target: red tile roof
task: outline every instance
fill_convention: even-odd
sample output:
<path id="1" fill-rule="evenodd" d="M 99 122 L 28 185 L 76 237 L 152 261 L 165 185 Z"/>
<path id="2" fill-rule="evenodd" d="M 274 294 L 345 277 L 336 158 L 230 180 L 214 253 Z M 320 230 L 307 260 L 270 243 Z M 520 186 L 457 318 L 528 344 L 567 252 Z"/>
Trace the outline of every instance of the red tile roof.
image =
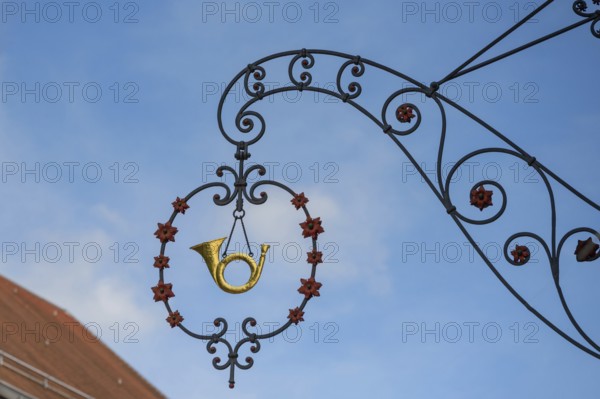
<path id="1" fill-rule="evenodd" d="M 39 399 L 63 399 L 67 398 L 80 399 L 84 398 L 139 399 L 166 398 L 162 394 L 105 345 L 91 336 L 78 321 L 61 309 L 8 280 L 0 276 L 0 386 L 3 382 Z"/>

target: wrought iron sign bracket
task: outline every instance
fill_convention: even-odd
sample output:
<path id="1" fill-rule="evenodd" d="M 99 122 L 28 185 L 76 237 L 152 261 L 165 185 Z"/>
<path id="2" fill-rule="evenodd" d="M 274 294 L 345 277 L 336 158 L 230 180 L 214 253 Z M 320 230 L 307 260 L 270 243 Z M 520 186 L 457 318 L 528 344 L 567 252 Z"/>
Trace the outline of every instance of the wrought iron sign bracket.
<path id="1" fill-rule="evenodd" d="M 545 324 L 573 345 L 592 356 L 600 359 L 600 346 L 587 335 L 570 310 L 560 284 L 560 257 L 567 240 L 577 235 L 585 238 L 569 249 L 578 262 L 590 262 L 600 258 L 600 233 L 594 227 L 582 226 L 557 236 L 557 215 L 552 180 L 596 211 L 600 211 L 600 206 L 582 194 L 509 139 L 483 120 L 439 92 L 445 83 L 514 55 L 584 25 L 589 24 L 593 37 L 600 38 L 600 0 L 594 0 L 592 5 L 580 0 L 574 2 L 572 8 L 580 20 L 566 27 L 479 63 L 474 62 L 553 2 L 548 0 L 443 78 L 426 85 L 398 71 L 362 57 L 333 51 L 301 49 L 273 54 L 248 65 L 233 78 L 220 99 L 217 118 L 220 131 L 225 139 L 236 147 L 237 170 L 226 165 L 217 168 L 217 176 L 231 174 L 234 179 L 233 189 L 224 182 L 213 182 L 202 185 L 183 197 L 176 197 L 170 219 L 159 224 L 155 234 L 162 244 L 153 264 L 158 270 L 158 284 L 152 288 L 155 301 L 164 303 L 168 313 L 167 322 L 194 338 L 207 341 L 206 350 L 213 355 L 219 343 L 227 349 L 227 359 L 213 358 L 212 365 L 218 370 L 229 370 L 229 385 L 234 388 L 236 368 L 243 370 L 250 369 L 255 361 L 249 355 L 242 362 L 239 357 L 240 349 L 249 343 L 250 352 L 257 353 L 261 347 L 261 341 L 281 334 L 291 325 L 303 321 L 305 307 L 312 298 L 320 296 L 321 283 L 315 280 L 318 265 L 322 262 L 322 253 L 318 251 L 317 239 L 324 231 L 320 217 L 313 218 L 307 209 L 308 197 L 279 182 L 272 180 L 260 180 L 248 186 L 250 174 L 266 175 L 265 167 L 258 164 L 245 169 L 245 163 L 250 157 L 249 149 L 265 135 L 266 125 L 263 115 L 251 108 L 255 103 L 275 94 L 290 91 L 312 91 L 338 98 L 362 113 L 396 144 L 413 165 L 484 262 L 512 295 Z M 286 322 L 278 329 L 268 334 L 259 334 L 250 330 L 256 326 L 256 318 L 248 317 L 241 323 L 243 338 L 235 344 L 224 338 L 229 326 L 225 318 L 217 318 L 213 324 L 221 330 L 211 335 L 198 334 L 185 327 L 183 315 L 172 308 L 170 300 L 174 297 L 171 283 L 165 283 L 166 271 L 170 266 L 166 250 L 167 244 L 174 242 L 178 230 L 173 224 L 176 218 L 184 215 L 193 197 L 204 190 L 217 189 L 224 192 L 212 196 L 216 206 L 226 206 L 235 202 L 234 221 L 225 250 L 221 248 L 227 237 L 196 245 L 191 248 L 203 257 L 216 284 L 227 293 L 240 294 L 252 289 L 259 280 L 269 246 L 263 243 L 258 263 L 250 254 L 239 253 L 227 254 L 230 239 L 239 220 L 249 251 L 250 247 L 243 219 L 245 214 L 244 201 L 254 205 L 264 205 L 269 195 L 263 191 L 256 195 L 258 188 L 281 189 L 290 195 L 292 207 L 303 213 L 299 223 L 303 237 L 310 240 L 313 249 L 307 253 L 306 263 L 310 266 L 310 275 L 300 281 L 301 304 L 289 309 Z M 499 219 L 506 209 L 507 195 L 505 188 L 495 180 L 479 180 L 465 195 L 465 201 L 454 202 L 450 194 L 451 183 L 459 167 L 471 159 L 484 154 L 501 154 L 511 156 L 534 170 L 546 186 L 551 212 L 550 243 L 546 242 L 537 232 L 518 232 L 507 238 L 503 248 L 504 259 L 512 266 L 524 266 L 530 259 L 532 251 L 526 246 L 514 242 L 527 238 L 539 243 L 548 259 L 550 272 L 565 313 L 588 346 L 570 336 L 535 309 L 506 281 L 475 241 L 465 226 L 489 224 Z M 400 139 L 418 130 L 423 116 L 417 105 L 399 101 L 406 93 L 421 93 L 438 109 L 441 116 L 440 140 L 437 155 L 437 178 L 431 180 Z M 445 177 L 442 173 L 441 167 L 446 139 L 446 107 L 466 116 L 504 143 L 505 147 L 489 147 L 470 152 L 458 160 Z M 377 112 L 368 111 L 359 101 L 363 89 L 360 83 L 354 80 L 344 87 L 342 80 L 350 75 L 352 79 L 362 78 L 369 68 L 387 73 L 410 83 L 410 87 L 397 90 L 388 95 Z M 250 99 L 242 105 L 235 117 L 235 126 L 239 134 L 251 137 L 246 140 L 237 140 L 227 133 L 223 123 L 223 107 L 233 86 L 241 81 Z M 341 62 L 336 79 L 337 91 L 313 86 L 311 70 L 320 57 L 330 57 Z M 270 61 L 289 58 L 288 75 L 291 85 L 268 90 L 263 83 Z M 251 277 L 246 284 L 234 286 L 225 281 L 224 270 L 233 259 L 244 262 L 251 268 Z M 493 204 L 495 213 L 484 219 L 473 219 L 462 215 L 463 203 L 478 208 L 484 215 Z"/>

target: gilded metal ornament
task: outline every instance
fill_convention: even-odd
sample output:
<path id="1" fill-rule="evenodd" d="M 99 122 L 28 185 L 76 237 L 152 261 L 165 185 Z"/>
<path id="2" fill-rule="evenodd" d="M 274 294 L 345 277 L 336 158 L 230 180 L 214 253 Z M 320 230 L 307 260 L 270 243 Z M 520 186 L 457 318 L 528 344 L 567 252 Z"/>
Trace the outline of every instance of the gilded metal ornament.
<path id="1" fill-rule="evenodd" d="M 224 291 L 233 294 L 238 294 L 246 292 L 253 288 L 260 278 L 264 265 L 267 252 L 270 246 L 266 244 L 261 244 L 261 252 L 260 259 L 258 263 L 249 255 L 244 253 L 236 253 L 230 254 L 219 261 L 220 250 L 223 243 L 228 237 L 221 238 L 200 244 L 189 248 L 199 253 L 203 257 L 212 277 L 217 285 Z M 250 277 L 247 283 L 239 286 L 234 286 L 230 284 L 225 280 L 224 273 L 225 269 L 229 263 L 236 260 L 245 262 L 250 267 L 251 273 Z"/>

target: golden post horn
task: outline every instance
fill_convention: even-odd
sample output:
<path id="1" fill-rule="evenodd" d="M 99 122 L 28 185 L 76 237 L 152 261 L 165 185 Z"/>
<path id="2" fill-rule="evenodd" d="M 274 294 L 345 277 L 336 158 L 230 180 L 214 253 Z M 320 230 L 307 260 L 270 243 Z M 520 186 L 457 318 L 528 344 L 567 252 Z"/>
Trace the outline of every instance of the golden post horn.
<path id="1" fill-rule="evenodd" d="M 220 249 L 226 237 L 222 238 L 196 245 L 190 248 L 198 253 L 202 256 L 206 263 L 210 273 L 216 283 L 223 291 L 234 294 L 238 294 L 243 293 L 253 288 L 260 278 L 264 265 L 266 254 L 270 246 L 266 244 L 261 244 L 261 253 L 258 265 L 251 256 L 243 253 L 237 253 L 231 254 L 220 261 Z M 230 284 L 225 280 L 224 273 L 225 269 L 230 262 L 236 260 L 241 260 L 248 264 L 251 270 L 251 274 L 247 283 L 239 286 L 234 286 Z"/>

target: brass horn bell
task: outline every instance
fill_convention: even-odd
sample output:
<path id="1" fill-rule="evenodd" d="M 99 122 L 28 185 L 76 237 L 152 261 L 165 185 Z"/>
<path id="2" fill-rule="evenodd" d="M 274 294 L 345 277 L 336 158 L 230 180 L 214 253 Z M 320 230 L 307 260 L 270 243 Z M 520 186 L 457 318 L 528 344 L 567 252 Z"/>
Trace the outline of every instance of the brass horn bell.
<path id="1" fill-rule="evenodd" d="M 222 238 L 196 245 L 190 248 L 200 254 L 205 261 L 211 275 L 216 283 L 223 291 L 234 294 L 244 293 L 253 288 L 260 278 L 264 265 L 266 254 L 270 246 L 266 244 L 261 244 L 261 255 L 258 263 L 249 255 L 242 253 L 233 253 L 220 260 L 219 256 L 221 247 L 226 238 Z M 251 270 L 251 274 L 247 283 L 237 286 L 233 286 L 226 281 L 224 275 L 225 268 L 234 260 L 240 260 L 248 264 Z"/>

